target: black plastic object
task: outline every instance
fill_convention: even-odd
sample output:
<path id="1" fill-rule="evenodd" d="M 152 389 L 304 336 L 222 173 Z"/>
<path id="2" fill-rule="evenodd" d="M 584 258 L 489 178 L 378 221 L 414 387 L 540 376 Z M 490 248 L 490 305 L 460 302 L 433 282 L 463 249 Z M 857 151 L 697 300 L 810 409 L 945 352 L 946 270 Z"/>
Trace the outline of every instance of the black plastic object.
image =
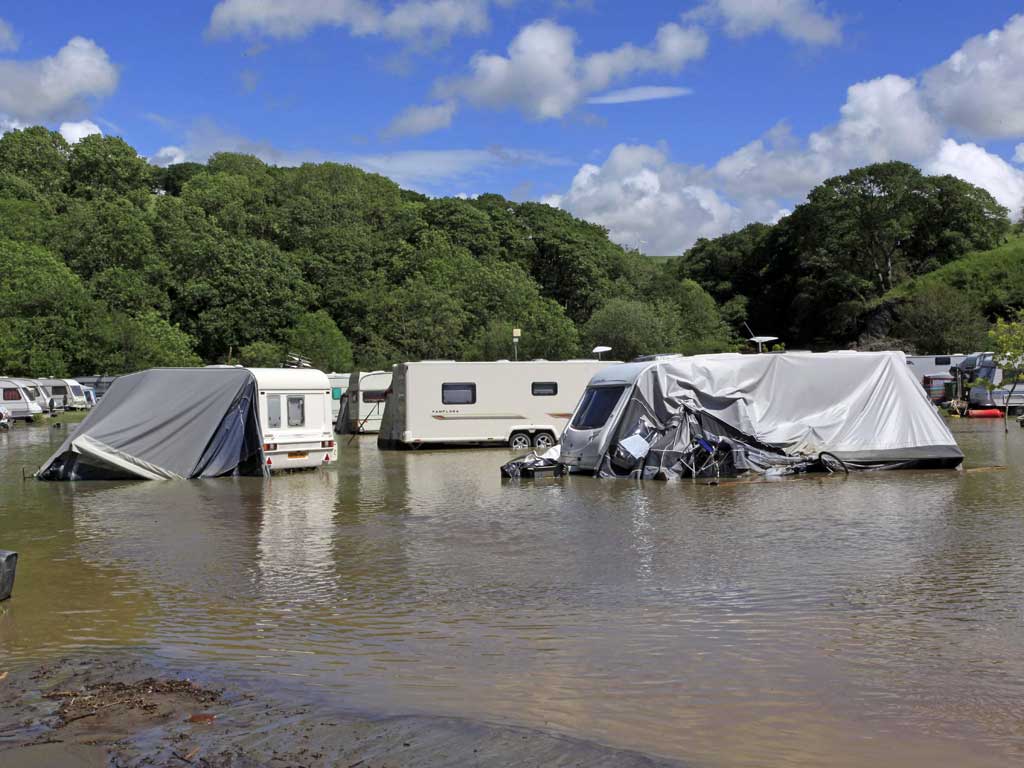
<path id="1" fill-rule="evenodd" d="M 0 550 L 0 602 L 10 598 L 13 590 L 18 554 L 12 551 Z"/>
<path id="2" fill-rule="evenodd" d="M 500 468 L 502 478 L 520 478 L 561 477 L 564 472 L 564 466 L 555 460 L 542 458 L 534 452 L 509 462 Z"/>

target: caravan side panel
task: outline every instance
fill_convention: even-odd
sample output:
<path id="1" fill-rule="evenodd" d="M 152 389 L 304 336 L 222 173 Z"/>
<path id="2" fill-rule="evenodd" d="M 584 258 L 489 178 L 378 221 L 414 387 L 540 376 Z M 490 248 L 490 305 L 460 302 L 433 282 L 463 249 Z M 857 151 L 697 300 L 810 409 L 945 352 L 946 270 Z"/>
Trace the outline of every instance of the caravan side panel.
<path id="1" fill-rule="evenodd" d="M 603 361 L 503 361 L 472 363 L 433 362 L 411 363 L 397 367 L 393 393 L 388 405 L 387 432 L 380 447 L 413 447 L 430 444 L 507 445 L 515 435 L 540 447 L 558 440 L 592 375 L 611 363 Z"/>

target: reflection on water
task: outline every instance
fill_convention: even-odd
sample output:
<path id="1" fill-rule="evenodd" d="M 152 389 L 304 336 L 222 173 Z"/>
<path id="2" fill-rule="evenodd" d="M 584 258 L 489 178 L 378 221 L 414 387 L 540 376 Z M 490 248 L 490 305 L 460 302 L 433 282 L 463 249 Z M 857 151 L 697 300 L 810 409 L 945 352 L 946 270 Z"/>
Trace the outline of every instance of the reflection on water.
<path id="1" fill-rule="evenodd" d="M 573 478 L 515 484 L 498 479 L 504 451 L 378 452 L 371 436 L 342 445 L 339 466 L 312 474 L 185 483 L 46 484 L 21 480 L 21 466 L 35 468 L 63 436 L 35 426 L 0 435 L 0 546 L 22 552 L 15 599 L 0 610 L 0 658 L 17 663 L 83 649 L 131 647 L 219 673 L 312 690 L 363 710 L 454 714 L 542 727 L 702 765 L 1003 765 L 1024 755 L 1024 471 L 1024 432 L 1002 433 L 1001 423 L 955 422 L 970 467 L 1009 463 L 1007 471 L 891 473 L 707 486 Z"/>

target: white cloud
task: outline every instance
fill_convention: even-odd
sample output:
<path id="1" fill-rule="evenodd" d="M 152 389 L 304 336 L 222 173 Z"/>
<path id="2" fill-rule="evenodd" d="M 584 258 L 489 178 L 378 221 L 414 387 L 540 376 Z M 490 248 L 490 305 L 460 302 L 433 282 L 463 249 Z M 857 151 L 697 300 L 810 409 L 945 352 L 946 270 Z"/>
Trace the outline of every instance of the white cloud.
<path id="1" fill-rule="evenodd" d="M 183 148 L 176 146 L 166 146 L 159 149 L 154 155 L 149 158 L 152 163 L 159 166 L 166 166 L 185 162 L 189 160 L 188 153 Z"/>
<path id="2" fill-rule="evenodd" d="M 618 104 L 640 102 L 645 101 L 670 99 L 688 95 L 692 93 L 692 89 L 684 87 L 658 86 L 638 86 L 634 87 L 616 90 L 588 98 L 586 103 L 593 104 Z"/>
<path id="3" fill-rule="evenodd" d="M 14 118 L 29 121 L 55 119 L 81 110 L 88 99 L 106 96 L 113 92 L 118 82 L 118 72 L 103 49 L 90 40 L 75 36 L 53 56 L 30 61 L 0 60 L 0 111 Z"/>
<path id="4" fill-rule="evenodd" d="M 418 135 L 435 131 L 450 126 L 456 110 L 456 102 L 450 101 L 441 104 L 409 107 L 394 119 L 386 130 L 385 135 L 394 137 L 412 135 Z"/>
<path id="5" fill-rule="evenodd" d="M 1013 167 L 1002 158 L 973 143 L 960 144 L 952 139 L 945 139 L 935 157 L 925 164 L 924 171 L 934 174 L 950 174 L 988 190 L 999 203 L 1007 207 L 1015 217 L 1019 217 L 1024 207 L 1024 171 Z"/>
<path id="6" fill-rule="evenodd" d="M 345 27 L 353 35 L 382 35 L 421 43 L 425 37 L 440 42 L 458 34 L 480 34 L 488 28 L 488 0 L 403 0 L 385 12 L 372 0 L 221 0 L 212 11 L 208 32 L 212 37 L 225 37 L 235 35 L 261 35 L 275 38 L 298 39 L 320 26 Z"/>
<path id="7" fill-rule="evenodd" d="M 1020 143 L 1015 147 L 1014 162 L 1024 164 L 1024 143 Z"/>
<path id="8" fill-rule="evenodd" d="M 1024 15 L 1018 15 L 1011 18 L 1004 27 L 972 38 L 944 62 L 928 71 L 923 78 L 924 91 L 938 113 L 951 124 L 981 138 L 1024 137 Z"/>
<path id="9" fill-rule="evenodd" d="M 838 44 L 842 37 L 842 22 L 838 17 L 826 15 L 822 4 L 809 0 L 709 0 L 696 9 L 684 15 L 684 18 L 722 22 L 727 33 L 733 37 L 745 37 L 766 31 L 773 28 L 786 38 L 814 45 Z"/>
<path id="10" fill-rule="evenodd" d="M 951 174 L 986 189 L 1018 218 L 1024 205 L 1024 171 L 976 144 L 962 144 L 943 136 L 943 126 L 928 108 L 914 80 L 891 75 L 850 86 L 837 122 L 799 140 L 784 122 L 707 168 L 670 161 L 667 147 L 618 145 L 601 165 L 587 164 L 580 168 L 567 192 L 544 199 L 582 217 L 608 227 L 612 238 L 627 248 L 641 244 L 647 253 L 678 254 L 700 237 L 718 235 L 754 221 L 776 221 L 802 199 L 811 188 L 827 178 L 870 163 L 899 160 L 915 163 L 929 174 Z"/>
<path id="11" fill-rule="evenodd" d="M 21 129 L 28 127 L 27 124 L 21 122 L 7 115 L 0 113 L 0 135 L 1 135 L 9 131 Z"/>
<path id="12" fill-rule="evenodd" d="M 10 24 L 4 20 L 0 18 L 0 52 L 8 52 L 15 51 L 19 47 L 20 41 L 14 30 Z"/>
<path id="13" fill-rule="evenodd" d="M 739 211 L 706 183 L 700 170 L 669 162 L 666 148 L 641 145 L 617 145 L 602 166 L 587 164 L 580 168 L 566 194 L 544 200 L 607 227 L 613 240 L 627 247 L 639 248 L 648 253 L 669 255 L 681 252 L 681 248 L 701 236 L 714 236 L 744 223 Z"/>
<path id="14" fill-rule="evenodd" d="M 84 120 L 77 122 L 64 122 L 59 125 L 59 132 L 69 144 L 74 144 L 89 135 L 96 134 L 103 134 L 98 125 L 89 120 Z"/>
<path id="15" fill-rule="evenodd" d="M 578 57 L 575 51 L 576 36 L 571 28 L 544 19 L 522 28 L 507 48 L 507 56 L 480 53 L 472 58 L 469 76 L 437 85 L 438 93 L 449 98 L 461 97 L 478 106 L 497 108 L 516 108 L 532 119 L 562 118 L 591 94 L 605 89 L 613 82 L 639 72 L 652 71 L 676 73 L 689 61 L 703 57 L 707 48 L 707 36 L 702 30 L 671 23 L 663 25 L 650 45 L 641 48 L 628 43 L 609 51 Z"/>

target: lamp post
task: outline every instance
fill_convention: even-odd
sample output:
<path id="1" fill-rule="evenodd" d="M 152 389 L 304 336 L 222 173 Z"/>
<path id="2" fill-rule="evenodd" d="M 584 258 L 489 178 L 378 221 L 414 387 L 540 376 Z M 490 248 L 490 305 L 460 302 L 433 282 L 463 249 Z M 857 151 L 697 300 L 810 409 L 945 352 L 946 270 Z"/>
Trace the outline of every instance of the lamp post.
<path id="1" fill-rule="evenodd" d="M 513 328 L 512 333 L 512 338 L 514 349 L 514 360 L 517 361 L 518 359 L 518 344 L 520 340 L 521 336 L 521 329 L 517 328 Z"/>

